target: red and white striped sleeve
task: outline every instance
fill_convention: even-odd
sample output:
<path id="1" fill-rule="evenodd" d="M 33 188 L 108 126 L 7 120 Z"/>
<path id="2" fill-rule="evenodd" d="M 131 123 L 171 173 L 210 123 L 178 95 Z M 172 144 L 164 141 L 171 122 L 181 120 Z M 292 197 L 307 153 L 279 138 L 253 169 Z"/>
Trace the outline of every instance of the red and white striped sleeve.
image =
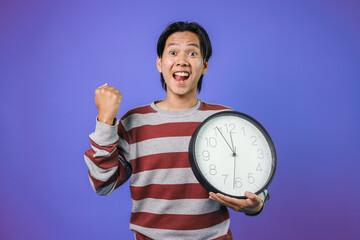
<path id="1" fill-rule="evenodd" d="M 86 151 L 84 158 L 89 170 L 89 177 L 91 185 L 96 193 L 100 195 L 108 195 L 115 189 L 126 181 L 130 176 L 132 171 L 131 166 L 125 158 L 128 145 L 126 141 L 126 137 L 121 124 L 117 119 L 115 125 L 111 126 L 96 120 L 96 125 L 95 132 L 89 135 L 91 144 L 91 148 Z"/>

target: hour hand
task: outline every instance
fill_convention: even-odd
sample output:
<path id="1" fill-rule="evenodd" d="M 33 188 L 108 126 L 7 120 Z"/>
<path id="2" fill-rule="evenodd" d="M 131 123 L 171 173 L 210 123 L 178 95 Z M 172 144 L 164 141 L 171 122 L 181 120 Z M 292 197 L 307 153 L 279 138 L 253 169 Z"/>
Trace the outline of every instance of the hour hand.
<path id="1" fill-rule="evenodd" d="M 223 139 L 224 139 L 226 143 L 229 147 L 233 154 L 235 154 L 234 150 L 232 148 L 229 144 L 228 142 L 223 135 L 219 128 L 216 126 L 217 129 L 221 135 Z"/>

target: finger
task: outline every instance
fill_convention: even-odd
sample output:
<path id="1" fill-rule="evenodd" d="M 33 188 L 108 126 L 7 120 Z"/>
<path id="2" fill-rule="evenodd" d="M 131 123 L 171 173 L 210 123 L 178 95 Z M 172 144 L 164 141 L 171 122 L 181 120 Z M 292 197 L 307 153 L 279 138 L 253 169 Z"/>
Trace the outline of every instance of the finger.
<path id="1" fill-rule="evenodd" d="M 246 200 L 244 199 L 238 199 L 229 197 L 219 193 L 215 194 L 222 200 L 230 204 L 238 205 L 240 204 L 244 204 Z"/>
<path id="2" fill-rule="evenodd" d="M 261 200 L 257 195 L 250 192 L 248 192 L 248 196 L 251 198 L 245 199 L 238 199 L 229 197 L 218 193 L 219 194 L 216 194 L 222 201 L 227 203 L 229 205 L 233 206 L 234 210 L 238 209 L 237 211 L 241 209 L 243 208 L 250 207 L 260 204 Z M 239 208 L 240 206 L 240 209 Z"/>
<path id="3" fill-rule="evenodd" d="M 257 195 L 251 192 L 246 191 L 245 194 L 246 197 L 251 200 L 256 200 L 254 199 L 258 196 Z"/>
<path id="4" fill-rule="evenodd" d="M 209 192 L 210 197 L 209 198 L 223 204 L 228 204 L 228 202 L 227 202 L 222 199 L 216 194 L 211 192 L 210 194 Z"/>
<path id="5" fill-rule="evenodd" d="M 231 198 L 219 193 L 215 194 L 213 194 L 213 198 L 224 205 L 229 206 L 233 208 L 240 206 L 245 204 L 245 200 L 243 199 L 239 199 Z"/>
<path id="6" fill-rule="evenodd" d="M 110 91 L 116 90 L 115 87 L 109 86 L 106 87 L 107 90 L 112 90 Z"/>
<path id="7" fill-rule="evenodd" d="M 212 201 L 213 200 L 225 206 L 235 209 L 236 207 L 236 206 L 230 203 L 223 200 L 216 195 L 217 194 L 212 193 L 212 195 L 211 193 L 209 197 Z"/>
<path id="8" fill-rule="evenodd" d="M 259 196 L 258 196 L 255 194 L 251 192 L 245 192 L 245 196 L 249 199 L 247 199 L 250 205 L 251 204 L 255 204 L 253 203 L 257 204 L 263 201 L 262 200 Z"/>
<path id="9" fill-rule="evenodd" d="M 97 88 L 97 90 L 103 89 L 107 87 L 108 87 L 107 83 Z"/>

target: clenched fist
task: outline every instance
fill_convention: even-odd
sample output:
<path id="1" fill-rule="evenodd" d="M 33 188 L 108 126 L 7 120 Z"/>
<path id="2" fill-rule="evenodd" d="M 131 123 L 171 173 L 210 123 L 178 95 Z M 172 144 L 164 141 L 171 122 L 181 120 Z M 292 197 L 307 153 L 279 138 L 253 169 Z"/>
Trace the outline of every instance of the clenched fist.
<path id="1" fill-rule="evenodd" d="M 105 123 L 109 125 L 113 125 L 114 119 L 115 119 L 119 109 L 121 100 L 122 99 L 122 95 L 118 90 L 113 87 L 109 87 L 107 83 L 95 90 L 95 103 L 98 109 L 98 121 Z"/>

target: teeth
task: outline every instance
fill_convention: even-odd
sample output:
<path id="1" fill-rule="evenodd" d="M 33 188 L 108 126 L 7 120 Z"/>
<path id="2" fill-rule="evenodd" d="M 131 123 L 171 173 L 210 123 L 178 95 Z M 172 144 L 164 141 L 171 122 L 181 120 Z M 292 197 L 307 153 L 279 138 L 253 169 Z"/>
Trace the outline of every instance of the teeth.
<path id="1" fill-rule="evenodd" d="M 180 76 L 187 76 L 190 75 L 186 72 L 176 72 L 175 75 Z"/>

